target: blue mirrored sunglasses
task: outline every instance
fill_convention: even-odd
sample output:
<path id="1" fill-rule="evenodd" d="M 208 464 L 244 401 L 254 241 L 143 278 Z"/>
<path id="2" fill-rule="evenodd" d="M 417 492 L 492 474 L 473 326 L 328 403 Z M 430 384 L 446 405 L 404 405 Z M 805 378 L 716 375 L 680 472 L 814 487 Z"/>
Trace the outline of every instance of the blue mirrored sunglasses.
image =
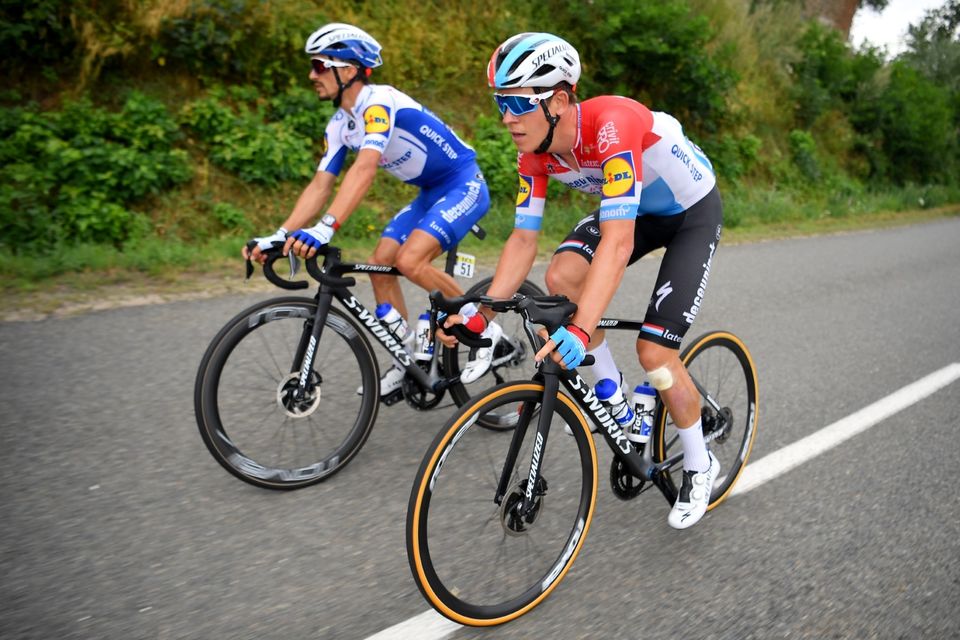
<path id="1" fill-rule="evenodd" d="M 529 95 L 521 94 L 512 94 L 508 95 L 496 93 L 492 94 L 502 116 L 508 109 L 515 116 L 522 116 L 535 110 L 540 102 L 552 96 L 555 91 L 551 90 L 542 93 Z"/>

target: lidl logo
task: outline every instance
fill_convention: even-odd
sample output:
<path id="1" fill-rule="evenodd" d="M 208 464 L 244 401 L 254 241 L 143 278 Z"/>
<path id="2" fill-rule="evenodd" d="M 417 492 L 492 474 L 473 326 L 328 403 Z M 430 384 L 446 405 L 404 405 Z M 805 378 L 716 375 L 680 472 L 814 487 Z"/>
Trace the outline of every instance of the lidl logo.
<path id="1" fill-rule="evenodd" d="M 516 204 L 520 207 L 528 206 L 532 191 L 532 178 L 521 175 L 519 177 L 519 187 Z"/>
<path id="2" fill-rule="evenodd" d="M 390 120 L 389 111 L 386 107 L 379 105 L 372 105 L 366 109 L 364 113 L 365 133 L 369 134 L 374 133 L 382 133 L 388 131 L 390 127 Z"/>
<path id="3" fill-rule="evenodd" d="M 602 190 L 604 197 L 632 196 L 634 193 L 635 175 L 632 152 L 628 151 L 613 156 L 606 161 L 603 166 L 604 183 Z"/>
<path id="4" fill-rule="evenodd" d="M 322 145 L 323 155 L 326 155 L 328 150 L 328 137 L 326 131 L 324 134 Z"/>

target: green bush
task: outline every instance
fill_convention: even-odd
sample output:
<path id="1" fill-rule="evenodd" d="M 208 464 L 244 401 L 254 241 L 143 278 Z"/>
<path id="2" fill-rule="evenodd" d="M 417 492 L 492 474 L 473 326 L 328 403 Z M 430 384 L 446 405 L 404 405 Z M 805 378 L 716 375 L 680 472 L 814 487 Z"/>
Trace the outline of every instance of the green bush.
<path id="1" fill-rule="evenodd" d="M 227 202 L 217 202 L 212 207 L 211 212 L 214 218 L 228 232 L 241 235 L 250 235 L 254 230 L 253 226 L 247 217 L 243 210 Z"/>
<path id="2" fill-rule="evenodd" d="M 6 53 L 0 60 L 0 68 L 7 72 L 20 72 L 21 63 L 28 61 L 32 64 L 49 64 L 70 59 L 63 54 L 71 51 L 76 44 L 76 36 L 70 27 L 71 3 L 65 0 L 36 0 L 32 2 L 23 2 L 19 0 L 0 0 L 0 48 Z"/>
<path id="3" fill-rule="evenodd" d="M 134 92 L 129 96 L 120 112 L 112 113 L 94 107 L 87 98 L 66 103 L 60 112 L 40 112 L 34 107 L 6 110 L 0 121 L 7 134 L 0 144 L 0 235 L 17 252 L 30 244 L 48 250 L 62 244 L 93 242 L 121 243 L 130 238 L 138 223 L 137 216 L 127 208 L 146 197 L 188 180 L 192 172 L 185 153 L 172 147 L 179 134 L 175 121 L 162 105 Z"/>
<path id="4" fill-rule="evenodd" d="M 478 161 L 487 183 L 490 194 L 491 202 L 515 199 L 518 188 L 517 165 L 517 150 L 506 127 L 495 117 L 480 115 L 475 122 L 473 139 L 470 143 L 476 151 Z"/>
<path id="5" fill-rule="evenodd" d="M 294 86 L 289 88 L 284 92 L 271 97 L 267 101 L 266 118 L 274 122 L 281 122 L 287 127 L 301 135 L 317 140 L 321 139 L 325 128 L 335 111 L 330 101 L 320 101 L 314 91 L 305 87 Z"/>
<path id="6" fill-rule="evenodd" d="M 717 137 L 705 137 L 702 147 L 711 162 L 718 176 L 730 180 L 735 180 L 747 174 L 759 160 L 759 153 L 763 143 L 757 136 L 750 134 L 735 136 L 731 134 L 724 134 Z"/>
<path id="7" fill-rule="evenodd" d="M 308 128 L 319 123 L 318 117 L 302 115 L 291 109 L 286 114 L 290 121 L 283 119 L 277 122 L 266 122 L 264 109 L 253 110 L 243 101 L 231 106 L 225 103 L 224 93 L 219 91 L 184 106 L 181 112 L 181 122 L 192 130 L 207 145 L 211 160 L 247 182 L 271 186 L 283 181 L 305 179 L 312 177 L 316 162 L 313 151 L 314 138 L 301 134 L 297 128 Z M 317 138 L 322 137 L 322 128 L 314 134 Z M 240 93 L 240 97 L 249 98 L 250 94 Z"/>
<path id="8" fill-rule="evenodd" d="M 567 38 L 578 50 L 585 70 L 580 82 L 583 96 L 612 93 L 640 99 L 656 110 L 669 111 L 694 132 L 717 130 L 727 116 L 728 110 L 726 95 L 736 84 L 737 74 L 722 61 L 722 57 L 707 46 L 713 35 L 707 17 L 694 14 L 684 0 L 640 0 L 628 3 L 617 0 L 596 0 L 589 3 L 546 3 L 541 9 L 552 31 Z"/>
<path id="9" fill-rule="evenodd" d="M 799 169 L 803 176 L 812 181 L 818 181 L 821 177 L 821 172 L 819 162 L 817 155 L 816 143 L 813 137 L 809 132 L 801 130 L 792 130 L 788 138 L 792 156 L 794 163 Z"/>
<path id="10" fill-rule="evenodd" d="M 290 85 L 294 78 L 298 61 L 304 67 L 301 55 L 306 26 L 281 19 L 288 14 L 257 0 L 196 0 L 180 15 L 167 17 L 162 20 L 158 35 L 152 40 L 150 52 L 152 59 L 172 68 L 185 70 L 209 82 L 234 82 L 238 78 L 267 87 L 276 88 Z"/>
<path id="11" fill-rule="evenodd" d="M 882 136 L 884 154 L 890 163 L 892 178 L 899 182 L 938 182 L 956 179 L 957 159 L 957 132 L 953 120 L 954 116 L 948 92 L 924 77 L 920 73 L 903 63 L 894 62 L 889 83 L 883 95 L 883 108 L 879 126 Z"/>

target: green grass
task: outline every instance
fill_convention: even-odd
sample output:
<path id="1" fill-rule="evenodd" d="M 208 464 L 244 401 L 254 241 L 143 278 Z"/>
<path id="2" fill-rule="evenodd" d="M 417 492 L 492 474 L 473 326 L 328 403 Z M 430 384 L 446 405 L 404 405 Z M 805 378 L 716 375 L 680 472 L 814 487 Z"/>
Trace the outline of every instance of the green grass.
<path id="1" fill-rule="evenodd" d="M 24 257 L 18 258 L 0 257 L 1 290 L 7 303 L 0 315 L 0 321 L 40 319 L 115 307 L 256 291 L 271 292 L 277 290 L 259 276 L 245 282 L 239 251 L 242 241 L 235 238 L 221 238 L 193 246 L 177 242 L 150 241 L 142 254 L 132 255 L 101 247 L 79 247 L 65 252 L 55 263 L 61 267 L 74 266 L 72 270 L 40 278 L 43 272 L 52 268 L 48 259 Z M 724 230 L 724 244 L 735 244 L 789 237 L 819 235 L 913 224 L 960 215 L 960 204 L 946 207 L 884 212 L 818 219 L 801 219 L 763 224 L 744 224 Z M 463 251 L 477 255 L 479 266 L 493 269 L 499 256 L 502 243 L 488 237 L 484 243 L 471 238 L 463 243 Z M 363 260 L 373 247 L 369 242 L 349 241 L 343 246 L 348 259 Z M 540 240 L 540 260 L 549 260 L 553 250 L 562 239 L 561 234 L 544 234 Z"/>

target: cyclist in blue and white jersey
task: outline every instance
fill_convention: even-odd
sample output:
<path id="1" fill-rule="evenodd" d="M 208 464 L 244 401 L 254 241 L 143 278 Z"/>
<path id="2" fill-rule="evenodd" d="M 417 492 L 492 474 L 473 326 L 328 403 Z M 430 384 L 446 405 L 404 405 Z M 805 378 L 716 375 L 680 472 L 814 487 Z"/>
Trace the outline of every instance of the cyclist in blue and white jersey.
<path id="1" fill-rule="evenodd" d="M 408 279 L 429 291 L 437 289 L 453 297 L 464 293 L 451 276 L 432 266 L 431 261 L 462 239 L 489 208 L 488 189 L 472 149 L 438 117 L 409 96 L 391 86 L 369 83 L 372 70 L 382 64 L 380 44 L 368 33 L 352 25 L 331 22 L 308 37 L 305 50 L 311 59 L 310 79 L 320 99 L 330 99 L 337 108 L 324 133 L 324 153 L 315 176 L 299 198 L 290 215 L 274 234 L 258 238 L 250 257 L 262 261 L 261 252 L 277 242 L 284 241 L 284 250 L 306 258 L 328 243 L 361 202 L 374 181 L 378 167 L 421 190 L 417 198 L 397 212 L 385 228 L 369 262 L 397 267 Z M 370 274 L 377 303 L 389 303 L 404 316 L 408 315 L 401 288 L 395 276 Z M 479 350 L 474 361 L 468 362 L 461 379 L 470 383 L 488 370 L 492 357 L 492 349 Z M 317 225 L 306 226 L 326 205 L 349 152 L 356 152 L 356 158 L 344 176 L 342 184 Z M 399 388 L 405 372 L 395 365 L 380 378 L 382 396 Z M 499 327 L 489 327 L 486 334 L 496 343 L 502 333 Z"/>

